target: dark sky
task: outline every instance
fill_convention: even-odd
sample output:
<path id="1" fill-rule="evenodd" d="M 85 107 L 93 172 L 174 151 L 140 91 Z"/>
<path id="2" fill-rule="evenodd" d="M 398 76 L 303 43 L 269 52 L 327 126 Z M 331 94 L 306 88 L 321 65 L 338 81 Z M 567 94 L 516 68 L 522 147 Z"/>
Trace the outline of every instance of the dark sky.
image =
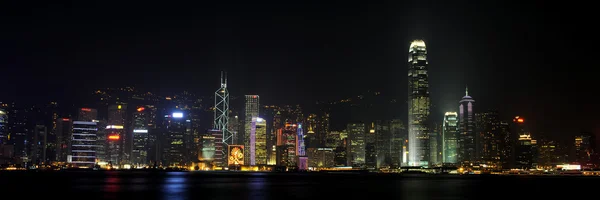
<path id="1" fill-rule="evenodd" d="M 465 85 L 469 86 L 470 95 L 475 98 L 479 110 L 497 109 L 506 117 L 524 115 L 534 131 L 566 136 L 581 131 L 600 131 L 599 101 L 595 98 L 599 84 L 592 69 L 598 66 L 594 46 L 599 33 L 594 30 L 594 12 L 584 4 L 554 5 L 542 1 L 513 4 L 509 2 L 425 1 L 392 1 L 375 4 L 360 4 L 356 1 L 341 1 L 333 3 L 306 3 L 302 1 L 247 2 L 225 4 L 225 1 L 198 1 L 192 4 L 157 1 L 126 2 L 122 1 L 79 1 L 57 4 L 22 1 L 2 2 L 2 27 L 0 42 L 3 89 L 0 99 L 35 100 L 60 99 L 99 87 L 130 85 L 161 93 L 186 89 L 208 96 L 217 89 L 219 70 L 228 70 L 231 95 L 260 94 L 262 103 L 290 104 L 347 98 L 369 89 L 379 91 L 394 98 L 407 99 L 407 51 L 411 39 L 425 39 L 429 53 L 431 97 L 435 106 L 432 117 L 441 119 L 444 111 L 457 110 L 457 103 L 464 94 Z"/>

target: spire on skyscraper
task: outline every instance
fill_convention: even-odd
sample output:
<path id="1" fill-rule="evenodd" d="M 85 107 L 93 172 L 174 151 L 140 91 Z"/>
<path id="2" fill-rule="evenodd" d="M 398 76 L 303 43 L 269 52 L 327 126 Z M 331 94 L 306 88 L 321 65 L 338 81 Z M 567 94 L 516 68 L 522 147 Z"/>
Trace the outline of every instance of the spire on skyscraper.
<path id="1" fill-rule="evenodd" d="M 465 96 L 468 96 L 468 85 L 466 85 L 465 94 Z"/>

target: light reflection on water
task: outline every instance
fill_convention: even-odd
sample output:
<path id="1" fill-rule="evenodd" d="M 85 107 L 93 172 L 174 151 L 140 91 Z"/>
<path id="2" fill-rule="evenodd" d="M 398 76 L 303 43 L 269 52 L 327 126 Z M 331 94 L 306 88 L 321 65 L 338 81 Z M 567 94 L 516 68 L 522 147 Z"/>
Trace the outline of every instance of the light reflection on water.
<path id="1" fill-rule="evenodd" d="M 162 187 L 162 191 L 164 194 L 163 198 L 165 199 L 172 200 L 183 200 L 188 198 L 186 192 L 187 194 L 186 188 L 187 176 L 186 172 L 168 172 L 164 183 Z"/>
<path id="2" fill-rule="evenodd" d="M 262 200 L 267 199 L 266 192 L 265 193 L 267 181 L 264 177 L 258 177 L 256 178 L 249 178 L 248 181 L 248 188 L 249 192 L 248 199 L 251 200 Z"/>

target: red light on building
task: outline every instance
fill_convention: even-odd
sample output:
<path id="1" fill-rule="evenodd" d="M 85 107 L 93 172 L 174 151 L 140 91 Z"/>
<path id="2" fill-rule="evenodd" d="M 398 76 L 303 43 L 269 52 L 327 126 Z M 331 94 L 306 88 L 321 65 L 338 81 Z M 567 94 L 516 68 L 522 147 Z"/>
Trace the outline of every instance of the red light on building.
<path id="1" fill-rule="evenodd" d="M 92 110 L 89 108 L 81 108 L 81 112 L 82 111 L 90 112 Z"/>
<path id="2" fill-rule="evenodd" d="M 519 118 L 518 120 L 517 118 L 517 122 L 522 123 L 524 122 L 524 119 L 523 118 Z"/>
<path id="3" fill-rule="evenodd" d="M 63 118 L 62 121 L 69 121 L 71 119 L 67 118 Z"/>
<path id="4" fill-rule="evenodd" d="M 141 112 L 145 110 L 145 108 L 144 107 L 140 107 L 136 109 L 138 110 L 136 111 Z"/>
<path id="5" fill-rule="evenodd" d="M 111 135 L 107 138 L 110 140 L 119 140 L 120 138 L 120 136 L 118 135 Z"/>
<path id="6" fill-rule="evenodd" d="M 257 98 L 256 94 L 255 96 L 254 94 L 253 98 Z"/>

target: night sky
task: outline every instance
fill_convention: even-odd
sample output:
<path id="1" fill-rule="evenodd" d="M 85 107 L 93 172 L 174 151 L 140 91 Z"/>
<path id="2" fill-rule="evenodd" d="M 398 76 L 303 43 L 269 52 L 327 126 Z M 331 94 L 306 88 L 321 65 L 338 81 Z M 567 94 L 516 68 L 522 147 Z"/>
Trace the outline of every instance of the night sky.
<path id="1" fill-rule="evenodd" d="M 320 100 L 336 100 L 356 95 L 367 90 L 380 91 L 385 95 L 405 101 L 407 92 L 407 52 L 411 39 L 422 39 L 426 41 L 429 56 L 430 94 L 435 105 L 431 117 L 442 119 L 444 111 L 455 111 L 467 85 L 479 111 L 497 108 L 505 118 L 517 115 L 525 116 L 535 134 L 541 132 L 555 136 L 570 136 L 581 131 L 600 132 L 600 107 L 595 97 L 599 84 L 593 71 L 598 65 L 597 55 L 593 54 L 598 34 L 590 24 L 596 24 L 593 12 L 584 5 L 550 5 L 543 1 L 512 4 L 508 2 L 412 1 L 404 4 L 394 1 L 377 4 L 359 4 L 353 1 L 315 4 L 302 1 L 256 2 L 222 4 L 212 1 L 191 4 L 145 1 L 140 2 L 80 1 L 56 4 L 17 1 L 12 3 L 3 2 L 0 44 L 3 90 L 0 94 L 0 100 L 35 101 L 59 100 L 86 93 L 96 88 L 129 85 L 163 94 L 187 90 L 210 96 L 218 87 L 219 71 L 228 70 L 231 95 L 259 94 L 263 104 L 307 104 Z M 405 107 L 394 109 L 406 113 Z"/>

